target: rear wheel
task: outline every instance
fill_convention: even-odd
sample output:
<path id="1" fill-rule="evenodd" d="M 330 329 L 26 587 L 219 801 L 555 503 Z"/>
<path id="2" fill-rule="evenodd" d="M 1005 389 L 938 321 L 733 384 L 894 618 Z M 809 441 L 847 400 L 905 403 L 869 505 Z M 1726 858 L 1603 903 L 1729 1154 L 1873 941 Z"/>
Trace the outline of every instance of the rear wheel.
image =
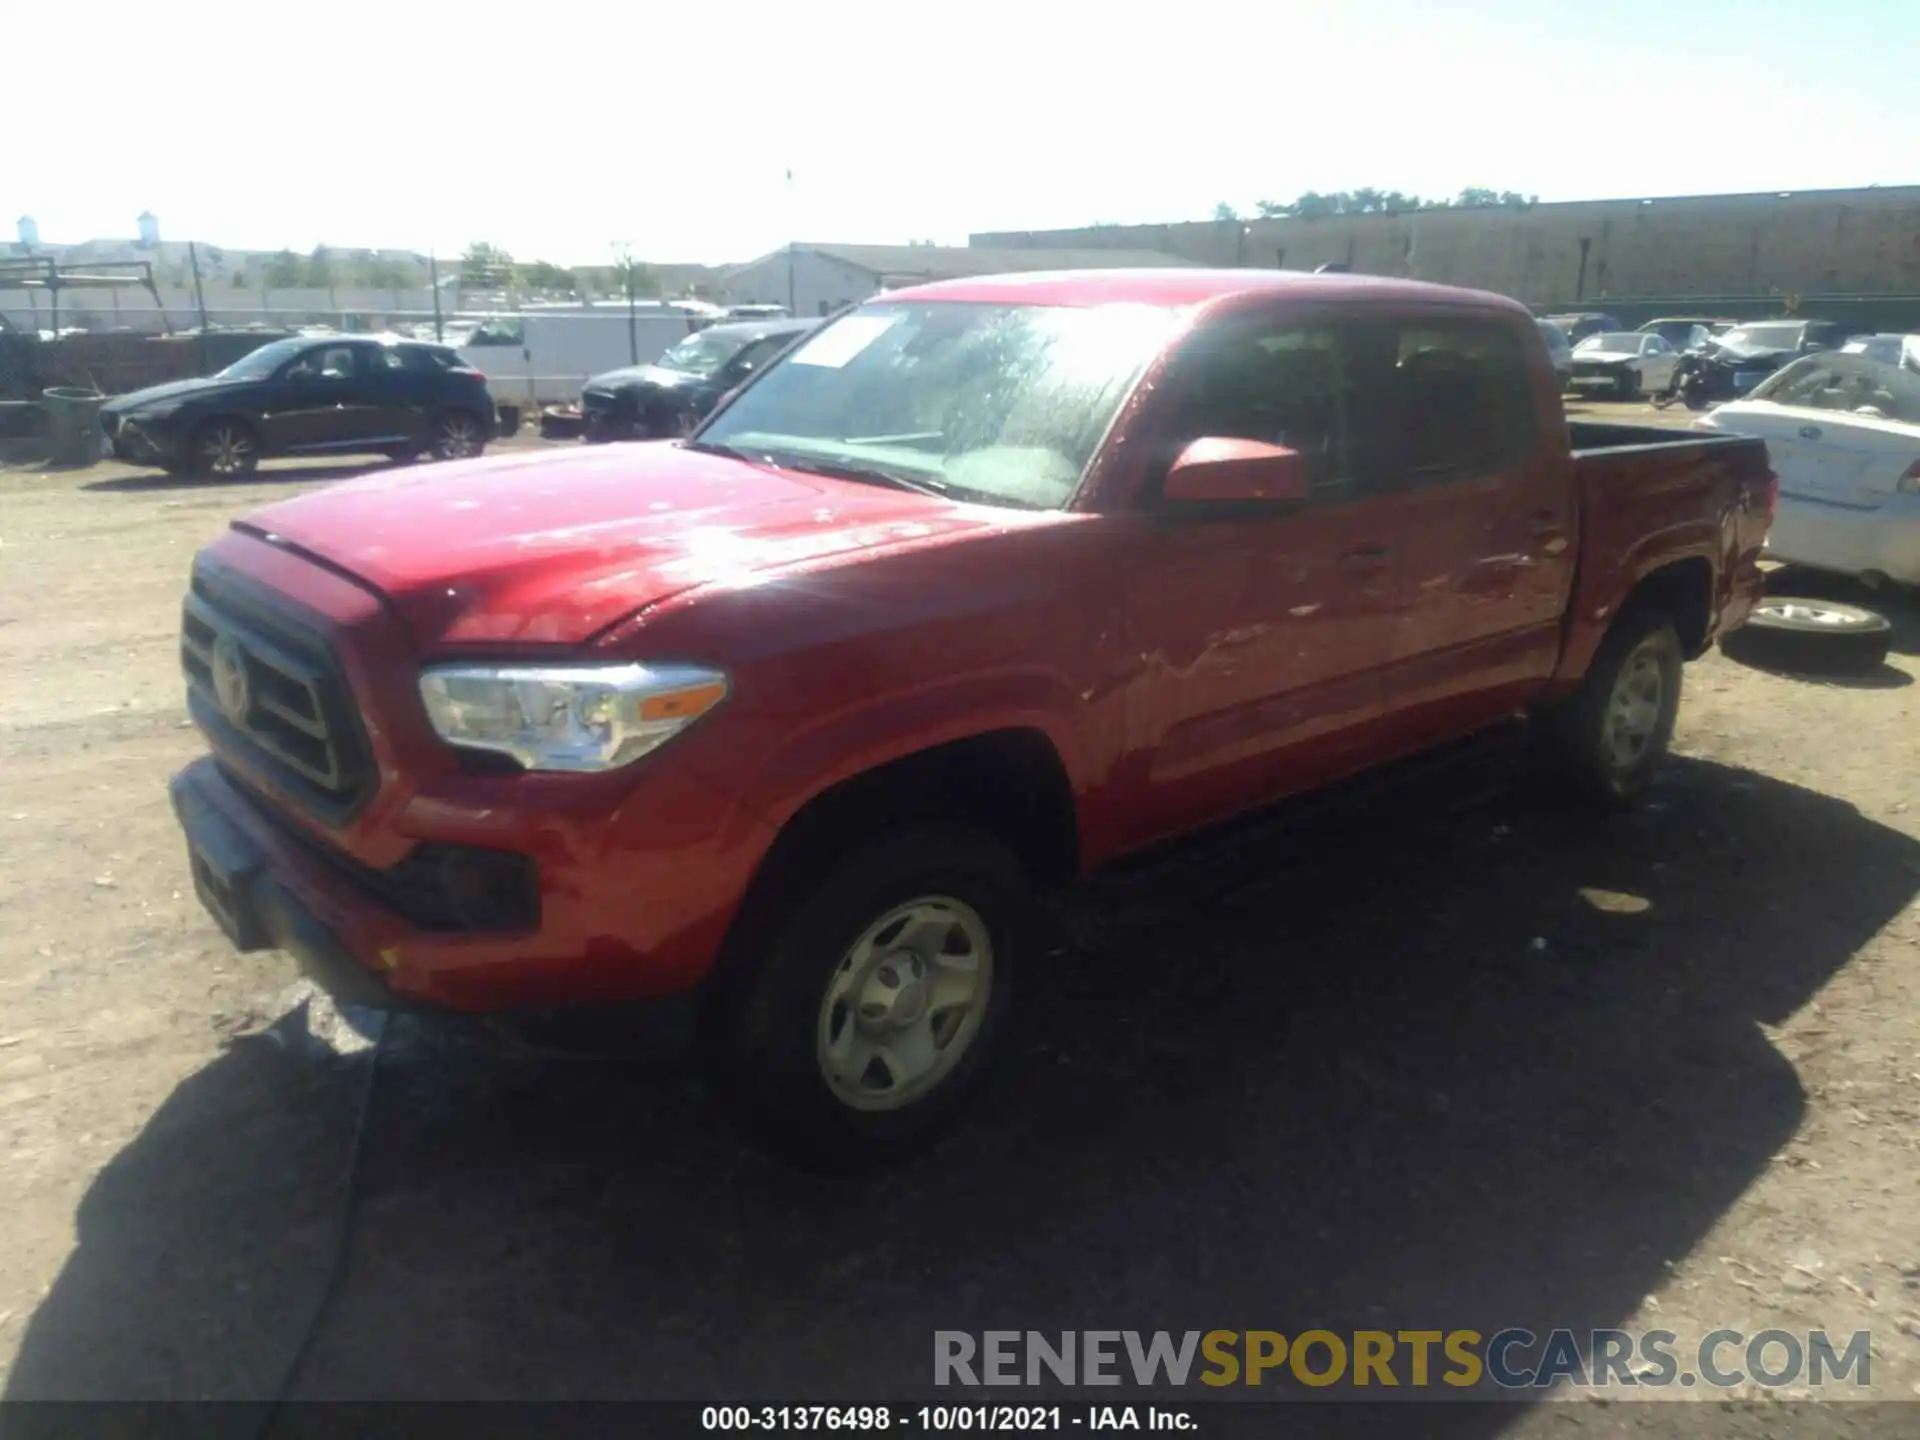
<path id="1" fill-rule="evenodd" d="M 764 953 L 725 1006 L 708 1041 L 712 1077 L 763 1142 L 799 1163 L 837 1168 L 883 1162 L 928 1139 L 956 1115 L 982 1082 L 1009 1014 L 1016 949 L 1024 923 L 1027 893 L 1019 865 L 1004 845 L 972 832 L 913 831 L 887 839 L 846 859 L 815 883 L 791 886 L 789 907 L 768 926 Z"/>
<path id="2" fill-rule="evenodd" d="M 1669 749 L 1681 695 L 1683 660 L 1681 645 L 1671 620 L 1655 609 L 1637 608 L 1622 612 L 1600 646 L 1578 691 L 1536 719 L 1541 752 L 1550 771 L 1586 797 L 1612 806 L 1631 802 L 1648 787 Z"/>
<path id="3" fill-rule="evenodd" d="M 236 476 L 253 473 L 260 458 L 257 438 L 249 426 L 236 419 L 214 419 L 202 423 L 193 433 L 188 445 L 187 466 L 192 472 L 203 475 Z"/>
<path id="4" fill-rule="evenodd" d="M 484 452 L 487 436 L 478 418 L 465 410 L 451 410 L 442 413 L 435 419 L 431 451 L 436 459 L 447 460 L 475 457 Z"/>

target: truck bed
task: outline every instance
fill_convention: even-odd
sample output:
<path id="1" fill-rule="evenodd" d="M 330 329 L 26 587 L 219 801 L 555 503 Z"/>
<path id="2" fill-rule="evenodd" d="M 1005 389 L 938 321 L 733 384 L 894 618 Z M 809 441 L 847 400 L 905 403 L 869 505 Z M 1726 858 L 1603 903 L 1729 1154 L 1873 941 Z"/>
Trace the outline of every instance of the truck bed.
<path id="1" fill-rule="evenodd" d="M 1567 424 L 1571 449 L 1576 459 L 1597 453 L 1657 448 L 1671 450 L 1678 447 L 1713 446 L 1724 440 L 1738 441 L 1742 438 L 1663 427 L 1569 420 Z"/>
<path id="2" fill-rule="evenodd" d="M 1739 625 L 1760 592 L 1760 576 L 1754 566 L 1770 519 L 1772 478 L 1764 441 L 1748 437 L 1722 436 L 1657 427 L 1568 421 L 1568 431 L 1583 523 L 1564 664 L 1569 675 L 1582 673 L 1618 603 L 1650 570 L 1679 562 L 1713 578 L 1706 612 L 1683 636 L 1690 654 L 1699 654 L 1721 628 Z"/>

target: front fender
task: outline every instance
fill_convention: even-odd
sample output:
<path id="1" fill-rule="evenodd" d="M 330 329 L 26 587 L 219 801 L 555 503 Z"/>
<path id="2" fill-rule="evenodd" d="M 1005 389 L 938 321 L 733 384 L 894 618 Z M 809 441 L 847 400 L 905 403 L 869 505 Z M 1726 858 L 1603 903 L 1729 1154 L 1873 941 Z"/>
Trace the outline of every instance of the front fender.
<path id="1" fill-rule="evenodd" d="M 778 828 L 816 797 L 848 779 L 937 746 L 997 731 L 1032 730 L 1044 735 L 1058 755 L 1075 794 L 1080 794 L 1085 771 L 1074 741 L 1072 718 L 1076 702 L 1064 678 L 1042 670 L 1029 669 L 942 679 L 919 688 L 884 695 L 834 713 L 780 728 L 777 741 L 743 769 L 736 760 L 725 781 L 753 816 Z"/>

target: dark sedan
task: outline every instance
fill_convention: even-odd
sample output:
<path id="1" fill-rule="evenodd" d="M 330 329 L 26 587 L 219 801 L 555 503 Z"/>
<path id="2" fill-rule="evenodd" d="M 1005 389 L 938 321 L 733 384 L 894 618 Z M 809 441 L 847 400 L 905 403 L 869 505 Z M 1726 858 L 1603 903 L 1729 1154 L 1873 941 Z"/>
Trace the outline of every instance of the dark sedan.
<path id="1" fill-rule="evenodd" d="M 446 346 L 385 336 L 292 337 L 262 346 L 215 375 L 153 387 L 115 398 L 102 408 L 101 422 L 117 458 L 179 472 L 231 475 L 250 473 L 261 459 L 289 455 L 375 453 L 403 460 L 429 453 L 440 459 L 479 455 L 493 432 L 493 411 L 484 376 Z"/>
<path id="2" fill-rule="evenodd" d="M 755 374 L 820 322 L 812 318 L 711 325 L 677 344 L 651 364 L 615 370 L 590 379 L 583 390 L 581 403 L 584 437 L 588 442 L 677 436 L 691 431 L 726 393 Z"/>

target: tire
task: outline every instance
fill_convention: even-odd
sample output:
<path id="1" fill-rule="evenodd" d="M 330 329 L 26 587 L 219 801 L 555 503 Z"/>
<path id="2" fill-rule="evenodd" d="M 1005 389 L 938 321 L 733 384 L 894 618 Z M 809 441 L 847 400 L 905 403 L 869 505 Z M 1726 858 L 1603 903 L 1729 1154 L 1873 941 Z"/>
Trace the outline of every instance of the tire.
<path id="1" fill-rule="evenodd" d="M 1639 399 L 1641 395 L 1641 381 L 1637 373 L 1629 372 L 1616 383 L 1616 397 L 1623 402 L 1630 402 Z"/>
<path id="2" fill-rule="evenodd" d="M 1647 607 L 1630 607 L 1619 614 L 1591 662 L 1579 690 L 1536 719 L 1536 741 L 1546 772 L 1586 799 L 1614 808 L 1630 804 L 1647 789 L 1668 752 L 1680 701 L 1683 667 L 1682 648 L 1673 624 L 1663 612 Z"/>
<path id="3" fill-rule="evenodd" d="M 479 457 L 484 452 L 487 438 L 486 428 L 481 419 L 468 411 L 456 409 L 443 412 L 434 419 L 430 451 L 436 460 L 449 460 Z"/>
<path id="4" fill-rule="evenodd" d="M 257 467 L 260 456 L 258 439 L 252 428 L 242 421 L 230 418 L 214 418 L 203 422 L 191 433 L 186 454 L 186 468 L 195 475 L 236 477 L 251 474 Z"/>
<path id="5" fill-rule="evenodd" d="M 825 875 L 785 887 L 787 906 L 756 933 L 767 937 L 734 982 L 706 1039 L 709 1075 L 734 1112 L 765 1147 L 806 1168 L 847 1171 L 897 1159 L 931 1139 L 958 1115 L 983 1082 L 1009 1018 L 1017 951 L 1028 924 L 1028 892 L 1020 865 L 1007 847 L 971 831 L 928 829 L 893 835 L 835 864 Z"/>
<path id="6" fill-rule="evenodd" d="M 1721 648 L 1728 657 L 1763 668 L 1792 672 L 1836 674 L 1871 672 L 1885 663 L 1894 637 L 1889 620 L 1873 611 L 1822 599 L 1770 595 L 1759 602 L 1742 627 L 1721 638 Z"/>

